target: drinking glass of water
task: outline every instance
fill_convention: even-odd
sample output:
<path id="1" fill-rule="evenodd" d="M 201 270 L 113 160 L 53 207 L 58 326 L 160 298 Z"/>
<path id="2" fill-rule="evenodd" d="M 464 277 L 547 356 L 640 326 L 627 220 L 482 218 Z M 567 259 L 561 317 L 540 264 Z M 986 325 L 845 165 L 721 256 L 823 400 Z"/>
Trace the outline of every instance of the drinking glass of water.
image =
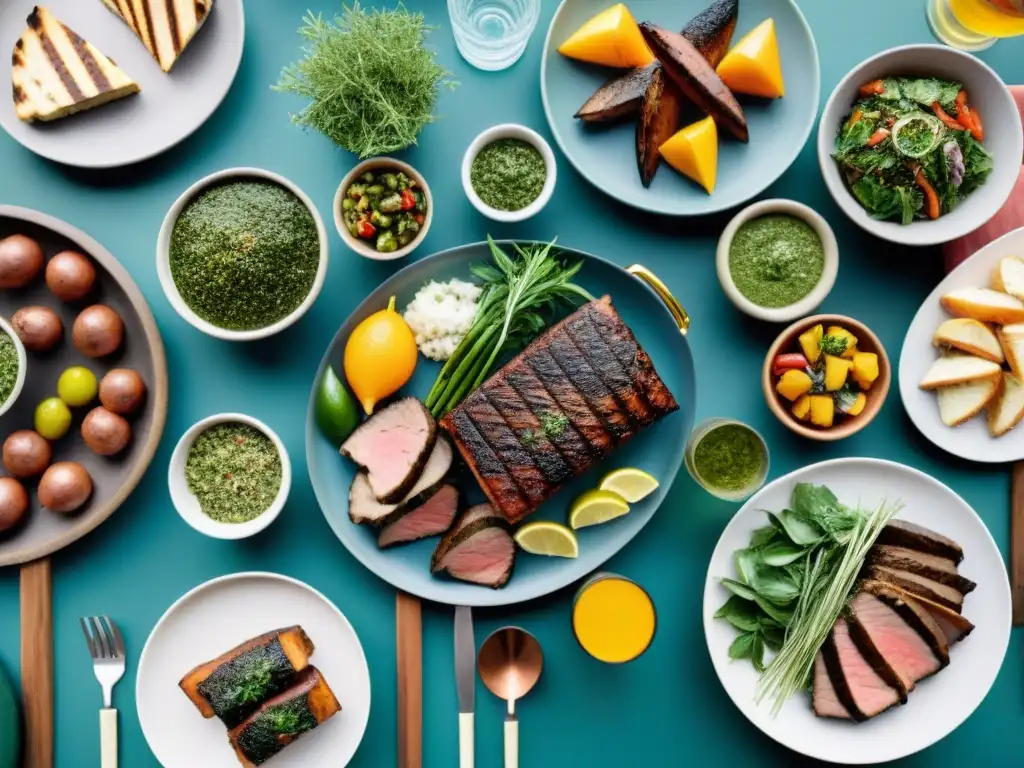
<path id="1" fill-rule="evenodd" d="M 456 43 L 460 53 L 466 61 L 479 69 L 493 71 L 505 69 L 515 63 L 522 55 L 539 18 L 541 0 L 448 0 L 448 10 Z"/>

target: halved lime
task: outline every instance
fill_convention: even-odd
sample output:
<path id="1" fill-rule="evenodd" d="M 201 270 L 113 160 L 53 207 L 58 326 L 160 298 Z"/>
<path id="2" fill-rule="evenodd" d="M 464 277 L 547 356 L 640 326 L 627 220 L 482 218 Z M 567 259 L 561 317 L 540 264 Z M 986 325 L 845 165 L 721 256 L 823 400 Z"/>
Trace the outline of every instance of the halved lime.
<path id="1" fill-rule="evenodd" d="M 602 490 L 614 492 L 630 503 L 637 503 L 655 491 L 659 486 L 658 480 L 650 474 L 640 469 L 626 467 L 611 472 L 602 479 L 598 487 Z"/>
<path id="2" fill-rule="evenodd" d="M 539 521 L 526 524 L 517 531 L 514 538 L 516 542 L 523 550 L 532 554 L 556 557 L 574 558 L 578 557 L 578 542 L 575 533 L 564 525 L 547 521 Z"/>
<path id="3" fill-rule="evenodd" d="M 579 496 L 572 504 L 570 508 L 569 522 L 572 529 L 578 529 L 607 522 L 628 513 L 630 509 L 629 505 L 621 495 L 609 490 L 594 489 L 586 492 Z"/>
<path id="4" fill-rule="evenodd" d="M 315 413 L 317 424 L 325 436 L 338 446 L 343 442 L 359 423 L 359 410 L 354 400 L 331 366 L 327 366 L 320 381 L 315 404 Z"/>

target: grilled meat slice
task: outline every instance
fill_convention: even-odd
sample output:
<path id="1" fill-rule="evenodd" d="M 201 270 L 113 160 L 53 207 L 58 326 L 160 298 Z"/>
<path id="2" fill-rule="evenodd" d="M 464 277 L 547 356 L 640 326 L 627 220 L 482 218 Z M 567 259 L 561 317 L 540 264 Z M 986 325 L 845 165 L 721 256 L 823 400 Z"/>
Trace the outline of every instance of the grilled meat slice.
<path id="1" fill-rule="evenodd" d="M 478 390 L 470 395 L 464 402 L 464 410 L 480 434 L 500 460 L 504 468 L 524 497 L 533 505 L 540 505 L 554 490 L 535 463 L 530 453 L 522 444 L 487 398 Z"/>
<path id="2" fill-rule="evenodd" d="M 935 621 L 945 637 L 948 647 L 963 639 L 974 629 L 974 625 L 966 618 L 951 608 L 928 599 L 919 595 L 912 594 L 901 588 L 892 584 L 868 580 L 862 583 L 862 589 L 870 591 L 877 585 L 901 596 L 908 600 L 912 600 L 926 610 Z"/>
<path id="3" fill-rule="evenodd" d="M 498 589 L 511 578 L 515 560 L 515 546 L 508 521 L 489 504 L 481 504 L 465 511 L 451 532 L 441 540 L 432 558 L 431 569 L 433 573 L 444 572 L 457 579 Z"/>
<path id="4" fill-rule="evenodd" d="M 423 503 L 439 488 L 452 465 L 453 453 L 451 445 L 446 437 L 439 436 L 421 475 L 409 493 L 397 504 L 384 504 L 378 501 L 371 487 L 364 471 L 357 472 L 350 487 L 349 498 L 349 516 L 353 523 L 368 524 L 380 528 L 386 527 Z"/>
<path id="5" fill-rule="evenodd" d="M 465 461 L 493 506 L 504 513 L 509 521 L 517 521 L 535 508 L 521 493 L 501 459 L 488 444 L 472 421 L 461 403 L 443 419 L 442 423 L 453 437 L 458 448 Z"/>
<path id="6" fill-rule="evenodd" d="M 377 499 L 386 504 L 399 503 L 416 484 L 433 449 L 437 435 L 436 421 L 418 398 L 406 397 L 375 413 L 355 429 L 342 445 L 339 451 L 366 471 L 369 483 Z"/>
<path id="7" fill-rule="evenodd" d="M 890 521 L 877 538 L 876 544 L 893 545 L 950 559 L 957 565 L 963 560 L 964 554 L 960 545 L 956 542 L 924 527 L 904 520 L 895 519 Z"/>
<path id="8" fill-rule="evenodd" d="M 860 584 L 859 591 L 873 596 L 897 613 L 925 642 L 943 667 L 949 663 L 949 642 L 942 628 L 921 601 L 909 595 L 899 588 L 880 582 L 868 580 Z"/>
<path id="9" fill-rule="evenodd" d="M 717 68 L 729 49 L 738 20 L 739 0 L 718 0 L 691 20 L 681 33 L 706 59 L 712 68 Z"/>
<path id="10" fill-rule="evenodd" d="M 824 662 L 837 697 L 854 720 L 860 722 L 875 716 L 901 702 L 901 693 L 888 685 L 863 655 L 852 639 L 846 619 L 840 615 L 821 650 Z"/>
<path id="11" fill-rule="evenodd" d="M 457 488 L 452 485 L 442 485 L 420 505 L 409 509 L 380 530 L 377 545 L 382 548 L 444 534 L 451 526 L 457 512 L 459 496 Z"/>
<path id="12" fill-rule="evenodd" d="M 898 570 L 883 566 L 873 565 L 867 567 L 864 576 L 869 579 L 880 581 L 900 588 L 914 596 L 919 596 L 945 606 L 959 613 L 962 609 L 964 596 L 956 589 L 911 572 Z"/>
<path id="13" fill-rule="evenodd" d="M 869 551 L 867 562 L 917 574 L 954 588 L 966 595 L 976 588 L 976 584 L 958 573 L 954 560 L 893 545 L 876 545 Z"/>
<path id="14" fill-rule="evenodd" d="M 665 73 L 664 69 L 658 65 L 652 73 L 642 100 L 635 132 L 635 151 L 639 176 L 644 187 L 649 187 L 661 163 L 660 146 L 673 136 L 679 128 L 680 116 L 685 100 L 678 88 Z"/>
<path id="15" fill-rule="evenodd" d="M 814 667 L 812 695 L 812 704 L 813 710 L 816 716 L 850 720 L 851 716 L 843 704 L 839 700 L 829 675 L 821 650 L 816 655 Z"/>

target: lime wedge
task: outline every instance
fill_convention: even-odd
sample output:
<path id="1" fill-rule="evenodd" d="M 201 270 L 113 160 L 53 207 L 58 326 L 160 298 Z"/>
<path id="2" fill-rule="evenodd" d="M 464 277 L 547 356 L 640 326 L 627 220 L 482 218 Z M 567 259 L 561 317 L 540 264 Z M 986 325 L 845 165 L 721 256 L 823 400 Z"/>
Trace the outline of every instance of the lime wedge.
<path id="1" fill-rule="evenodd" d="M 317 423 L 324 435 L 336 445 L 340 446 L 359 423 L 359 412 L 355 402 L 331 366 L 327 366 L 319 383 L 315 404 L 315 414 Z"/>
<path id="2" fill-rule="evenodd" d="M 567 526 L 545 520 L 526 524 L 517 531 L 514 538 L 518 545 L 525 551 L 533 554 L 557 557 L 576 558 L 578 554 L 578 542 L 575 534 Z"/>
<path id="3" fill-rule="evenodd" d="M 628 513 L 630 508 L 625 499 L 617 493 L 607 490 L 596 489 L 585 492 L 574 501 L 570 508 L 569 522 L 572 530 L 604 523 Z"/>
<path id="4" fill-rule="evenodd" d="M 655 491 L 659 486 L 658 480 L 648 473 L 640 469 L 627 467 L 612 471 L 603 478 L 598 486 L 600 490 L 609 491 L 617 494 L 630 503 L 637 503 Z"/>

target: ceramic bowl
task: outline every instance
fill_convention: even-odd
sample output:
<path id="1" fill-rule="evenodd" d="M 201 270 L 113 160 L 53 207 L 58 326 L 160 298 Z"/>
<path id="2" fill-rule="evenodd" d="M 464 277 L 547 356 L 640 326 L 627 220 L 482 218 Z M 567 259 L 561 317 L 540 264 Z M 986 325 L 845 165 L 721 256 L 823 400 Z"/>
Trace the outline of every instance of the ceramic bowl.
<path id="1" fill-rule="evenodd" d="M 692 479 L 708 493 L 725 501 L 742 501 L 755 493 L 764 485 L 770 470 L 770 453 L 767 443 L 762 435 L 751 426 L 735 419 L 721 418 L 709 418 L 694 427 L 689 436 L 684 457 L 684 464 Z M 749 431 L 758 441 L 763 449 L 764 462 L 761 470 L 747 487 L 734 491 L 720 489 L 708 483 L 698 472 L 695 465 L 695 456 L 698 445 L 706 436 L 717 428 L 731 425 L 739 426 Z"/>
<path id="2" fill-rule="evenodd" d="M 461 173 L 464 191 L 472 204 L 481 214 L 495 221 L 506 223 L 519 222 L 530 218 L 542 210 L 551 198 L 556 184 L 557 166 L 553 152 L 546 140 L 535 131 L 522 125 L 509 123 L 497 125 L 487 129 L 477 136 L 469 146 L 463 158 Z M 522 209 L 514 211 L 504 211 L 493 208 L 482 201 L 473 187 L 471 180 L 472 163 L 483 148 L 500 139 L 517 139 L 528 143 L 538 150 L 543 158 L 546 166 L 546 179 L 540 195 L 529 205 Z"/>
<path id="3" fill-rule="evenodd" d="M 168 300 L 179 315 L 194 327 L 210 336 L 229 341 L 251 341 L 269 337 L 289 327 L 299 320 L 314 303 L 324 283 L 329 261 L 329 242 L 322 218 L 311 198 L 296 185 L 280 175 L 259 168 L 241 167 L 223 170 L 201 179 L 186 190 L 175 202 L 167 213 L 159 233 L 156 253 L 157 271 L 161 286 Z M 316 225 L 320 245 L 319 266 L 313 283 L 308 294 L 301 304 L 289 315 L 272 324 L 262 328 L 241 331 L 221 328 L 201 318 L 185 303 L 178 290 L 171 273 L 169 256 L 171 235 L 178 218 L 185 206 L 206 189 L 222 184 L 246 179 L 270 181 L 283 187 L 295 195 L 308 209 Z"/>
<path id="4" fill-rule="evenodd" d="M 333 217 L 338 232 L 345 244 L 359 255 L 373 260 L 388 261 L 400 259 L 412 253 L 425 238 L 430 228 L 434 214 L 434 205 L 430 188 L 421 174 L 408 164 L 388 157 L 375 157 L 359 163 L 344 177 L 336 192 L 333 203 Z M 342 215 L 342 203 L 347 190 L 364 172 L 379 170 L 401 171 L 409 178 L 415 181 L 425 195 L 427 208 L 424 222 L 416 238 L 405 246 L 389 253 L 380 252 L 376 250 L 372 241 L 365 241 L 352 235 L 345 224 Z"/>
<path id="5" fill-rule="evenodd" d="M 829 294 L 836 280 L 839 262 L 839 248 L 834 232 L 825 219 L 810 207 L 794 201 L 783 199 L 770 199 L 753 204 L 742 210 L 729 222 L 719 239 L 716 254 L 716 262 L 718 277 L 723 290 L 732 303 L 741 311 L 755 318 L 771 322 L 790 322 L 815 310 Z M 736 286 L 731 276 L 729 257 L 732 242 L 739 228 L 747 222 L 768 214 L 783 214 L 801 219 L 812 227 L 822 242 L 824 253 L 824 268 L 819 281 L 809 294 L 795 303 L 785 307 L 768 308 L 757 305 L 745 297 Z"/>
<path id="6" fill-rule="evenodd" d="M 802 319 L 787 327 L 775 340 L 769 349 L 762 368 L 762 387 L 767 404 L 775 416 L 790 430 L 800 435 L 814 440 L 826 442 L 844 439 L 862 430 L 873 420 L 880 410 L 888 394 L 891 381 L 891 369 L 888 356 L 880 340 L 867 326 L 852 318 L 841 315 L 822 314 Z M 867 402 L 863 411 L 856 416 L 836 419 L 833 427 L 825 429 L 812 426 L 809 422 L 799 421 L 791 412 L 792 404 L 774 391 L 778 377 L 772 374 L 772 362 L 778 354 L 800 351 L 798 335 L 818 324 L 822 324 L 826 329 L 830 326 L 837 325 L 849 330 L 858 340 L 857 351 L 876 353 L 878 357 L 879 375 L 870 390 L 866 391 Z"/>
<path id="7" fill-rule="evenodd" d="M 177 512 L 192 528 L 212 538 L 225 539 L 242 539 L 256 534 L 268 527 L 280 514 L 289 495 L 292 476 L 291 464 L 286 448 L 276 433 L 261 421 L 241 413 L 222 413 L 201 420 L 188 429 L 178 442 L 173 452 L 169 466 L 168 481 L 172 501 Z M 281 485 L 278 494 L 268 509 L 254 519 L 244 523 L 223 523 L 214 520 L 202 512 L 198 500 L 188 489 L 185 474 L 185 464 L 190 450 L 197 437 L 207 429 L 218 424 L 240 422 L 259 430 L 272 440 L 281 457 L 282 473 Z"/>
<path id="8" fill-rule="evenodd" d="M 884 51 L 855 66 L 835 88 L 826 104 L 820 121 L 818 137 L 818 159 L 826 185 L 838 205 L 851 220 L 866 231 L 887 241 L 912 246 L 929 246 L 951 241 L 975 230 L 994 216 L 1007 200 L 1016 183 L 1024 146 L 1021 118 L 1010 91 L 993 69 L 973 55 L 940 45 L 910 45 Z M 917 220 L 905 226 L 898 222 L 874 220 L 852 195 L 831 155 L 840 127 L 850 112 L 860 85 L 875 79 L 898 75 L 929 76 L 961 82 L 969 94 L 970 105 L 978 110 L 985 124 L 985 147 L 993 157 L 994 168 L 984 184 L 968 196 L 951 212 L 935 220 Z"/>
<path id="9" fill-rule="evenodd" d="M 25 382 L 27 370 L 27 354 L 22 342 L 6 318 L 0 317 L 0 329 L 10 337 L 14 345 L 18 361 L 18 372 L 14 386 L 7 400 L 0 404 L 0 415 L 4 414 L 14 405 L 21 393 Z"/>

